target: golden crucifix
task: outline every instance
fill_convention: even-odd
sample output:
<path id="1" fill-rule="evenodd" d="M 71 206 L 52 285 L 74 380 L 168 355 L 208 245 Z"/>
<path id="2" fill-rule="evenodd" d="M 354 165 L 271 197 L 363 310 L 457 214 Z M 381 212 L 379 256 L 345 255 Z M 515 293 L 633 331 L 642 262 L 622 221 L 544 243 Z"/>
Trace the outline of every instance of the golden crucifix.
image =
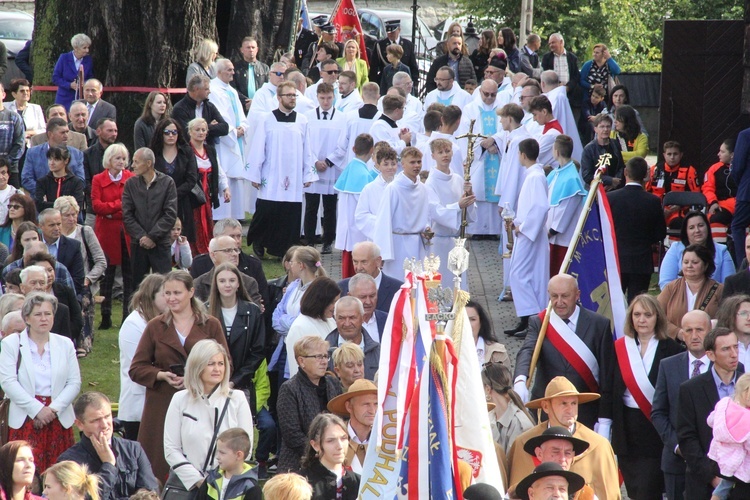
<path id="1" fill-rule="evenodd" d="M 467 156 L 464 165 L 464 182 L 470 182 L 471 178 L 470 170 L 474 159 L 474 144 L 477 138 L 486 138 L 486 135 L 472 133 L 476 120 L 477 119 L 471 119 L 469 126 L 469 131 L 462 135 L 456 137 L 456 139 L 460 139 L 467 138 L 468 143 L 467 152 Z M 467 207 L 462 209 L 462 218 L 459 238 L 465 238 L 465 232 L 468 224 L 467 217 Z"/>

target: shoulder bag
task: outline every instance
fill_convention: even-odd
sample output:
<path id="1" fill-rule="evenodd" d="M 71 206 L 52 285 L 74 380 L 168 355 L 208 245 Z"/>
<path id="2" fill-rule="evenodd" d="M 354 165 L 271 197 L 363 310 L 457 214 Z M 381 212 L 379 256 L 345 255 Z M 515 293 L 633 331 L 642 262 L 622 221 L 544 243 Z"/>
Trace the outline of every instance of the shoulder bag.
<path id="1" fill-rule="evenodd" d="M 4 397 L 0 403 L 0 447 L 8 442 L 9 432 L 9 412 L 11 401 L 8 397 Z M 19 344 L 19 348 L 16 366 L 16 375 L 18 375 L 21 362 L 20 341 Z"/>

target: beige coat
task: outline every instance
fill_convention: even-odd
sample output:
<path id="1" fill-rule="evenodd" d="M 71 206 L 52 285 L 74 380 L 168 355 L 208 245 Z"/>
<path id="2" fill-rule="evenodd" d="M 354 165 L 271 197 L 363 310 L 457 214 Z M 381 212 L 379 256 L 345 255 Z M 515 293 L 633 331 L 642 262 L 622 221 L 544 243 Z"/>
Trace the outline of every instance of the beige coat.
<path id="1" fill-rule="evenodd" d="M 676 338 L 681 326 L 682 317 L 688 312 L 687 306 L 686 283 L 684 278 L 679 278 L 666 285 L 657 298 L 659 303 L 666 313 L 669 324 L 668 327 L 668 334 L 672 339 Z M 704 311 L 712 318 L 716 316 L 723 292 L 723 285 L 720 283 Z M 709 292 L 713 284 L 718 282 L 712 279 L 708 279 L 704 283 L 696 296 L 694 307 L 696 310 L 702 304 Z"/>

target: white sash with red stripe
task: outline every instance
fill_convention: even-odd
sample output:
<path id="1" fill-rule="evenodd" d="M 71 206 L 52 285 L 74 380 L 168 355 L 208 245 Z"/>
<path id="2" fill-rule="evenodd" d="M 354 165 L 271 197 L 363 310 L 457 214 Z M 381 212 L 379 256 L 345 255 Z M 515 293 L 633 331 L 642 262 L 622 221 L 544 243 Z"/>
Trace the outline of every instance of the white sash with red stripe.
<path id="1" fill-rule="evenodd" d="M 546 334 L 546 336 L 552 344 L 564 357 L 581 377 L 585 382 L 591 392 L 599 392 L 599 366 L 596 356 L 577 334 L 552 310 Z M 540 317 L 543 322 L 546 311 L 540 312 Z"/>
<path id="2" fill-rule="evenodd" d="M 626 336 L 619 339 L 615 342 L 615 350 L 623 381 L 643 413 L 650 421 L 652 405 L 655 389 L 649 379 L 641 358 L 638 346 L 634 338 Z"/>

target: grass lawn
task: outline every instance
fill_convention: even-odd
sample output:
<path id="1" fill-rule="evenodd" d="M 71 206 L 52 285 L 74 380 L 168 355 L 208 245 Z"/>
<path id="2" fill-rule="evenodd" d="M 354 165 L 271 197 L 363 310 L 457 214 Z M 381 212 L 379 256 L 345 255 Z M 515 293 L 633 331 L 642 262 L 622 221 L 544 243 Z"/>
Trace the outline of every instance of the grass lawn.
<path id="1" fill-rule="evenodd" d="M 107 330 L 95 330 L 93 348 L 91 353 L 85 358 L 80 359 L 80 366 L 82 381 L 81 391 L 97 391 L 105 393 L 113 402 L 118 401 L 119 397 L 119 369 L 120 371 L 118 340 L 119 327 L 122 323 L 122 307 L 120 301 L 114 301 L 113 308 L 112 321 L 115 326 Z M 284 273 L 281 263 L 275 259 L 267 258 L 262 261 L 265 274 L 269 280 L 279 277 Z M 101 320 L 100 309 L 97 305 L 94 327 L 98 327 Z M 243 250 L 250 253 L 251 249 L 245 246 Z"/>

